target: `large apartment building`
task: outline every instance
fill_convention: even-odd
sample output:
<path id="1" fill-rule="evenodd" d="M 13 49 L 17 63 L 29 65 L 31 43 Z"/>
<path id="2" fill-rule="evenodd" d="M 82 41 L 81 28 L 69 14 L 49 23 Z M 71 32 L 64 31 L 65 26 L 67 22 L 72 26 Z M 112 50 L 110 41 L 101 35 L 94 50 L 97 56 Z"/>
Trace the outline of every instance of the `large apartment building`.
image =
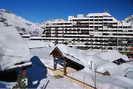
<path id="1" fill-rule="evenodd" d="M 105 12 L 103 13 L 92 13 L 85 15 L 80 14 L 76 16 L 69 16 L 67 21 L 60 19 L 45 22 L 42 26 L 44 29 L 43 35 L 42 36 L 44 40 L 46 40 L 56 43 L 54 44 L 61 43 L 66 44 L 70 46 L 84 47 L 85 48 L 96 49 L 109 50 L 118 49 L 118 50 L 127 52 L 128 51 L 132 51 L 133 43 L 133 28 L 130 24 L 125 21 L 119 21 L 109 14 L 110 13 Z"/>
<path id="2" fill-rule="evenodd" d="M 125 17 L 125 22 L 130 23 L 133 27 L 133 15 L 130 16 L 129 15 L 126 19 Z"/>

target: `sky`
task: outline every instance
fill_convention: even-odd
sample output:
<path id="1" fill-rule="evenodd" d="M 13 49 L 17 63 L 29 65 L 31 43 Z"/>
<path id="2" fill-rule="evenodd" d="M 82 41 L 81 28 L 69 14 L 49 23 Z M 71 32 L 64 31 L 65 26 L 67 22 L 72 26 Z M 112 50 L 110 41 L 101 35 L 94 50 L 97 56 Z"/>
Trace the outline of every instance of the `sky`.
<path id="1" fill-rule="evenodd" d="M 68 16 L 74 16 L 78 14 L 81 14 L 94 13 L 107 11 L 113 16 L 117 19 L 119 20 L 123 20 L 125 18 L 130 15 L 133 15 L 133 0 L 0 0 L 0 8 L 2 9 L 6 9 L 18 15 L 18 16 L 22 16 L 24 18 L 28 20 L 36 23 L 40 23 L 44 21 L 61 18 L 67 19 Z"/>

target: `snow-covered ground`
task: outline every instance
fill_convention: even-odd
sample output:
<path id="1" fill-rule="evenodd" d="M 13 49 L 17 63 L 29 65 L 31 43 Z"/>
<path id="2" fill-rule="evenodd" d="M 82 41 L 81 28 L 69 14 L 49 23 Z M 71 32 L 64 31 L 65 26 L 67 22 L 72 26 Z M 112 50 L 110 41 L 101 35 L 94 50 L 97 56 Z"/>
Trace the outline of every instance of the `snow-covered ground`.
<path id="1" fill-rule="evenodd" d="M 133 87 L 132 70 L 133 72 L 132 68 L 133 70 L 132 62 L 124 63 L 120 65 L 118 65 L 112 62 L 112 61 L 116 60 L 120 58 L 122 58 L 127 61 L 130 60 L 126 57 L 128 56 L 123 55 L 116 51 L 103 52 L 89 51 L 83 51 L 78 49 L 72 48 L 70 48 L 64 45 L 57 45 L 56 47 L 57 47 L 65 54 L 63 55 L 70 54 L 68 55 L 72 60 L 75 59 L 80 60 L 82 65 L 86 66 L 85 67 L 83 70 L 71 73 L 68 73 L 69 76 L 71 76 L 76 79 L 80 79 L 79 80 L 91 85 L 94 86 L 95 76 L 94 76 L 95 74 L 94 69 L 96 67 L 97 67 L 97 71 L 102 73 L 106 71 L 107 71 L 111 74 L 110 76 L 104 75 L 102 75 L 98 73 L 96 75 L 97 76 L 96 79 L 97 83 L 96 85 L 98 89 L 132 89 Z M 38 56 L 41 60 L 46 66 L 54 68 L 53 67 L 53 58 L 49 55 L 51 51 L 55 48 L 55 46 L 54 45 L 50 45 L 50 43 L 47 44 L 47 46 L 45 42 L 45 47 L 31 48 L 31 50 L 30 50 L 32 54 Z M 50 83 L 48 84 L 50 85 L 52 84 L 53 86 L 49 87 L 53 89 L 56 88 L 60 86 L 63 87 L 57 83 L 62 81 L 58 80 L 58 82 L 54 84 Z M 125 77 L 126 73 L 129 76 Z M 65 86 L 61 89 L 66 89 Z M 91 69 L 91 66 L 93 67 L 95 67 Z M 89 63 L 93 62 L 92 63 L 92 64 Z M 80 89 L 82 89 L 81 87 Z"/>
<path id="2" fill-rule="evenodd" d="M 103 74 L 96 73 L 96 83 L 97 89 L 132 89 L 133 87 L 133 65 L 132 67 L 133 63 L 132 62 L 124 63 L 120 65 L 118 65 L 112 62 L 113 61 L 117 59 L 122 58 L 125 60 L 129 60 L 128 59 L 125 55 L 123 55 L 116 51 L 113 53 L 109 51 L 110 52 L 103 52 L 89 51 L 85 51 L 74 48 L 70 48 L 64 45 L 60 45 L 54 46 L 52 43 L 40 41 L 26 41 L 27 44 L 30 50 L 30 57 L 35 56 L 37 56 L 43 64 L 47 67 L 53 68 L 53 58 L 50 54 L 55 47 L 58 47 L 65 55 L 66 56 L 70 57 L 70 59 L 78 60 L 79 63 L 81 60 L 81 64 L 85 66 L 85 68 L 84 69 L 80 71 L 76 71 L 71 73 L 68 73 L 68 76 L 70 76 L 81 81 L 93 86 L 95 86 L 95 75 L 94 68 L 96 67 L 98 72 L 105 73 L 103 72 L 107 71 L 111 74 L 110 76 L 106 75 L 101 75 Z M 64 78 L 57 79 L 54 77 L 53 77 L 52 73 L 48 72 L 47 77 L 48 78 L 42 78 L 39 84 L 38 89 L 41 89 L 49 80 L 49 82 L 46 89 L 75 89 L 83 89 L 83 87 L 73 82 L 72 82 L 64 77 Z M 124 76 L 127 75 L 127 77 Z"/>
<path id="3" fill-rule="evenodd" d="M 74 83 L 71 81 L 65 78 L 56 79 L 56 78 L 52 76 L 48 76 L 48 79 L 46 79 L 50 81 L 49 82 L 46 88 L 47 89 L 82 89 L 84 88 L 79 85 L 75 83 Z M 40 83 L 40 86 L 36 89 L 42 89 L 43 85 L 46 84 L 47 81 L 46 80 L 42 80 Z"/>
<path id="4" fill-rule="evenodd" d="M 132 62 L 124 63 L 120 65 L 118 65 L 112 62 L 112 61 L 116 60 L 120 58 L 122 58 L 126 61 L 130 60 L 126 57 L 128 56 L 123 55 L 116 51 L 102 52 L 85 52 L 78 49 L 74 49 L 72 48 L 66 47 L 63 45 L 57 45 L 58 48 L 65 54 L 70 54 L 70 57 L 72 57 L 76 58 L 82 62 L 83 64 L 84 62 L 85 69 L 81 71 L 78 71 L 73 73 L 67 74 L 73 77 L 91 85 L 94 86 L 94 71 L 93 67 L 91 71 L 90 67 L 92 66 L 89 66 L 90 62 L 92 62 L 92 65 L 94 68 L 97 67 L 97 71 L 103 73 L 103 69 L 105 73 L 107 71 L 112 75 L 108 76 L 102 75 L 97 73 L 96 75 L 97 81 L 97 88 L 100 89 L 132 89 L 133 87 L 133 80 L 131 79 L 132 69 L 133 69 Z M 125 77 L 124 75 L 130 72 L 130 79 L 129 77 Z M 129 72 L 126 71 L 129 70 Z M 88 63 L 88 67 L 87 65 Z"/>

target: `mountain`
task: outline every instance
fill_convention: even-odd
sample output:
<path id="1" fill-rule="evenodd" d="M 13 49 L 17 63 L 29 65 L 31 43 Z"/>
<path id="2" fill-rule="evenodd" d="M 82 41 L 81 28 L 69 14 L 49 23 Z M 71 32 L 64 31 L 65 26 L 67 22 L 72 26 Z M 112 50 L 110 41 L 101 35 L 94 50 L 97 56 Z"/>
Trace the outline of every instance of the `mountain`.
<path id="1" fill-rule="evenodd" d="M 18 29 L 16 30 L 20 33 L 19 34 L 23 36 L 24 35 L 34 36 L 38 36 L 41 32 L 42 30 L 39 26 L 39 25 L 26 20 L 27 19 L 21 18 L 23 17 L 18 16 L 15 14 L 9 11 L 4 9 L 0 9 L 0 26 L 8 27 L 12 27 L 16 29 Z"/>

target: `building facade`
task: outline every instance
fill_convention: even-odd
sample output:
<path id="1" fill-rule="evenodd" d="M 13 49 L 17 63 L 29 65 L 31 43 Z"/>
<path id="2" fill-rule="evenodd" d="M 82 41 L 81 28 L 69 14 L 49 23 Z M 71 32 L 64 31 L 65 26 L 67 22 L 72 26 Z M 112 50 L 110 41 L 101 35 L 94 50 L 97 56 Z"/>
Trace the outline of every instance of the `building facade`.
<path id="1" fill-rule="evenodd" d="M 129 16 L 127 18 L 126 17 L 124 21 L 131 24 L 133 27 L 133 15 Z"/>
<path id="2" fill-rule="evenodd" d="M 85 15 L 79 14 L 81 15 L 73 16 L 69 16 L 67 21 L 60 19 L 45 22 L 42 26 L 43 29 L 44 27 L 44 31 L 42 36 L 44 40 L 47 40 L 55 43 L 56 44 L 66 44 L 69 46 L 83 47 L 85 48 L 92 49 L 111 50 L 119 49 L 118 50 L 127 52 L 128 51 L 132 51 L 133 43 L 133 29 L 132 25 L 124 21 L 123 22 L 119 21 L 109 14 L 110 13 L 105 12 L 103 13 L 92 13 Z"/>

